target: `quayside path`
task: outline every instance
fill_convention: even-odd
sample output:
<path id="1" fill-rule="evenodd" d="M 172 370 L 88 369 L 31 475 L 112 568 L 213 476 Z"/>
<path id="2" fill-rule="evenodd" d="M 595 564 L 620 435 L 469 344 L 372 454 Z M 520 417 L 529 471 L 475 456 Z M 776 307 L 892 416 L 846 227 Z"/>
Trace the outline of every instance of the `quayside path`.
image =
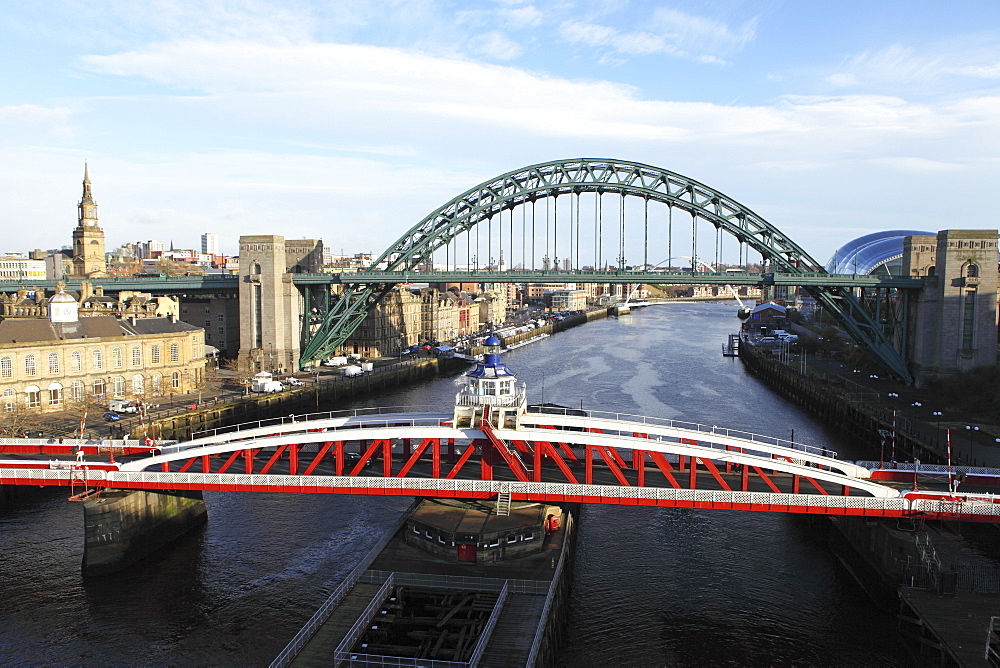
<path id="1" fill-rule="evenodd" d="M 796 442 L 712 426 L 615 413 L 530 407 L 515 428 L 495 428 L 486 414 L 474 427 L 457 428 L 451 413 L 381 408 L 294 416 L 237 425 L 181 442 L 99 441 L 0 439 L 0 484 L 66 486 L 78 492 L 106 489 L 189 490 L 382 495 L 572 502 L 882 517 L 906 517 L 984 522 L 1000 522 L 1000 505 L 992 492 L 1000 479 L 1000 470 L 901 463 L 851 462 L 838 459 L 835 453 Z"/>

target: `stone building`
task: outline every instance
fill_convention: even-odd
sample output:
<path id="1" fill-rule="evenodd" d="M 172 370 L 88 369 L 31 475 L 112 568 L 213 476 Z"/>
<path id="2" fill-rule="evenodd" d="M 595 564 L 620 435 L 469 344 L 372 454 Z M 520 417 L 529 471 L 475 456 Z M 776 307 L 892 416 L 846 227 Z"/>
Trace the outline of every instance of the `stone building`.
<path id="1" fill-rule="evenodd" d="M 256 369 L 272 368 L 282 372 L 297 369 L 300 355 L 300 344 L 304 328 L 308 325 L 304 321 L 307 308 L 302 295 L 292 281 L 292 274 L 321 272 L 324 244 L 317 240 L 289 240 L 277 235 L 250 235 L 240 237 L 239 302 L 241 306 L 239 326 L 239 357 L 251 360 Z"/>
<path id="2" fill-rule="evenodd" d="M 225 357 L 235 356 L 239 350 L 240 338 L 239 326 L 240 312 L 238 300 L 216 296 L 185 296 L 180 307 L 180 320 L 204 330 L 206 344 L 214 347 Z"/>
<path id="3" fill-rule="evenodd" d="M 906 237 L 903 245 L 902 272 L 904 276 L 925 278 L 926 283 L 910 313 L 910 370 L 919 385 L 934 377 L 994 364 L 998 361 L 998 230 L 944 230 L 935 235 L 915 235 Z"/>
<path id="4" fill-rule="evenodd" d="M 98 220 L 97 205 L 92 196 L 89 174 L 89 168 L 85 166 L 82 198 L 78 205 L 78 224 L 73 233 L 73 257 L 72 278 L 106 277 L 105 239 L 103 230 L 99 227 Z"/>
<path id="5" fill-rule="evenodd" d="M 0 401 L 5 413 L 20 409 L 52 411 L 93 402 L 103 406 L 110 398 L 151 399 L 195 390 L 204 384 L 205 349 L 202 331 L 172 317 L 118 318 L 111 316 L 79 317 L 79 303 L 69 294 L 61 291 L 47 301 L 48 318 L 7 318 L 0 321 Z"/>
<path id="6" fill-rule="evenodd" d="M 408 289 L 397 287 L 391 290 L 369 314 L 343 347 L 344 352 L 360 354 L 365 357 L 376 357 L 386 355 L 394 355 L 424 339 L 421 338 L 421 311 L 423 303 L 421 297 Z"/>
<path id="7" fill-rule="evenodd" d="M 149 293 L 134 291 L 122 291 L 113 296 L 105 296 L 102 286 L 93 287 L 89 281 L 81 281 L 80 292 L 65 292 L 79 302 L 79 317 L 107 316 L 144 318 L 149 317 L 177 317 L 179 312 L 178 299 L 168 296 L 154 297 Z M 49 301 L 44 290 L 20 287 L 15 293 L 0 294 L 0 316 L 7 318 L 32 318 L 47 317 Z M 57 293 L 65 291 L 65 284 L 57 281 L 56 288 Z"/>

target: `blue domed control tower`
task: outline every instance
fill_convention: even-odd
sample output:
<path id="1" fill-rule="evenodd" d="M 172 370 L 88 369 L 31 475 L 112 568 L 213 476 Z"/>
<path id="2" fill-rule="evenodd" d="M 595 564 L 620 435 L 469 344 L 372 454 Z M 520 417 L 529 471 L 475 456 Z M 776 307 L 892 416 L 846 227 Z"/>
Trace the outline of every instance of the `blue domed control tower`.
<path id="1" fill-rule="evenodd" d="M 484 418 L 498 429 L 517 429 L 520 415 L 526 413 L 527 404 L 526 391 L 523 382 L 518 388 L 516 376 L 500 359 L 500 340 L 494 336 L 489 336 L 484 343 L 486 348 L 482 361 L 466 374 L 467 383 L 456 395 L 454 423 L 457 428 L 478 428 Z"/>

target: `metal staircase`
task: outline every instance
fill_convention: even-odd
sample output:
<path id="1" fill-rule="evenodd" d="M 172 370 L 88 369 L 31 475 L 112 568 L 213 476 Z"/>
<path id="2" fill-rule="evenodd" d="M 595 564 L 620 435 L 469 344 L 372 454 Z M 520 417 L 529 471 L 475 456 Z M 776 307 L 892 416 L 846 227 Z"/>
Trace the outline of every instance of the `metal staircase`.
<path id="1" fill-rule="evenodd" d="M 485 406 L 479 426 L 483 433 L 493 446 L 506 462 L 519 481 L 529 481 L 528 467 L 522 459 L 519 451 L 511 448 L 508 444 L 496 435 L 494 428 L 489 419 L 489 407 Z"/>
<path id="2" fill-rule="evenodd" d="M 496 505 L 496 515 L 501 516 L 510 516 L 511 500 L 512 495 L 511 490 L 511 483 L 507 482 L 502 482 L 500 485 L 500 491 L 497 498 Z"/>

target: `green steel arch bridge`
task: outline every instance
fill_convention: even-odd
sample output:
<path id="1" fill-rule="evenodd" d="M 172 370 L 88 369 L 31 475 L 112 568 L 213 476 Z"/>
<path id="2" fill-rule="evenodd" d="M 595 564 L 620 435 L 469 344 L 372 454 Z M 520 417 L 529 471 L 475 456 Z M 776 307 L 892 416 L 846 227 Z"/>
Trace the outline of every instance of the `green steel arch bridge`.
<path id="1" fill-rule="evenodd" d="M 479 184 L 438 207 L 396 240 L 366 270 L 348 273 L 292 274 L 292 281 L 309 299 L 309 286 L 342 285 L 341 293 L 318 305 L 322 319 L 305 335 L 301 364 L 331 356 L 352 335 L 376 305 L 396 285 L 421 282 L 546 284 L 555 283 L 664 284 L 802 286 L 876 362 L 906 382 L 913 382 L 906 365 L 906 295 L 924 286 L 921 279 L 850 274 L 831 274 L 786 234 L 745 206 L 707 185 L 661 168 L 624 160 L 579 158 L 542 163 L 515 170 Z M 169 276 L 91 279 L 107 293 L 132 290 L 169 294 L 236 294 L 240 276 Z M 701 272 L 674 266 L 669 258 L 692 257 L 691 266 L 707 261 L 743 264 L 758 262 L 767 269 L 760 273 Z M 14 292 L 20 287 L 54 288 L 56 281 L 0 280 L 0 292 Z M 67 287 L 76 289 L 81 281 L 68 279 Z"/>
<path id="2" fill-rule="evenodd" d="M 912 381 L 905 360 L 905 317 L 890 316 L 881 292 L 919 289 L 923 282 L 913 279 L 831 274 L 792 239 L 744 205 L 695 180 L 658 167 L 621 160 L 584 158 L 546 162 L 518 169 L 479 184 L 438 207 L 396 240 L 364 272 L 340 275 L 344 292 L 328 309 L 302 351 L 302 363 L 330 356 L 354 333 L 378 302 L 397 284 L 417 282 L 615 283 L 728 284 L 801 286 L 882 366 L 908 383 Z M 692 267 L 707 256 L 720 262 L 728 239 L 738 264 L 744 264 L 754 252 L 768 271 L 761 274 L 678 272 L 668 263 L 664 272 L 656 258 L 674 258 L 674 249 L 690 253 Z M 303 285 L 323 278 L 296 274 L 294 281 Z M 866 298 L 864 290 L 874 291 L 875 298 Z M 862 288 L 862 298 L 855 296 L 854 288 Z"/>

